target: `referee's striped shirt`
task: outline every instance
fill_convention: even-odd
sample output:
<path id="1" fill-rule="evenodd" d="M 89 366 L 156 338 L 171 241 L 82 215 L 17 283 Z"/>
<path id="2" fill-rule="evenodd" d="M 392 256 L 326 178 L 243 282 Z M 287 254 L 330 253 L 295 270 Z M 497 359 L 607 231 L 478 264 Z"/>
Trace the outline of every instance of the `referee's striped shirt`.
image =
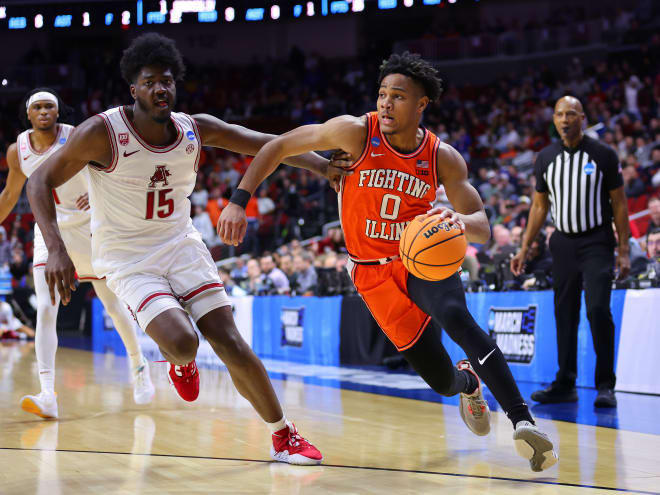
<path id="1" fill-rule="evenodd" d="M 612 209 L 608 192 L 623 185 L 623 179 L 620 171 L 618 157 L 610 147 L 588 136 L 584 136 L 580 144 L 572 149 L 565 147 L 560 140 L 546 147 L 538 154 L 534 167 L 534 173 L 536 177 L 536 191 L 543 193 L 548 193 L 553 221 L 559 231 L 570 234 L 576 234 L 586 232 L 603 225 L 609 225 L 612 220 Z"/>

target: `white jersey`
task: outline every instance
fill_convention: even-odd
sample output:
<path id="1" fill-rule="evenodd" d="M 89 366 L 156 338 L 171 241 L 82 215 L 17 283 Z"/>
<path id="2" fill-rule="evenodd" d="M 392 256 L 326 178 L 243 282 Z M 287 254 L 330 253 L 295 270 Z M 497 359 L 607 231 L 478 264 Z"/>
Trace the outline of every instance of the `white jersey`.
<path id="1" fill-rule="evenodd" d="M 63 227 L 81 224 L 90 220 L 90 211 L 82 211 L 76 207 L 76 200 L 88 191 L 88 171 L 83 169 L 68 181 L 60 186 L 53 190 L 58 226 Z M 72 125 L 62 124 L 57 124 L 58 130 L 54 143 L 46 150 L 42 152 L 38 152 L 33 149 L 30 140 L 31 129 L 22 132 L 17 138 L 18 158 L 21 169 L 24 175 L 28 177 L 51 155 L 65 144 L 74 129 Z M 36 223 L 35 231 L 39 230 Z"/>
<path id="2" fill-rule="evenodd" d="M 112 160 L 107 168 L 96 167 L 93 163 L 89 165 L 92 244 L 93 267 L 97 275 L 101 277 L 143 260 L 151 253 L 195 231 L 191 221 L 189 196 L 193 190 L 196 178 L 201 147 L 201 142 L 196 123 L 188 114 L 171 112 L 171 118 L 178 132 L 177 137 L 171 145 L 163 147 L 152 146 L 143 139 L 128 118 L 123 107 L 117 107 L 97 115 L 102 118 L 109 136 L 112 152 Z"/>

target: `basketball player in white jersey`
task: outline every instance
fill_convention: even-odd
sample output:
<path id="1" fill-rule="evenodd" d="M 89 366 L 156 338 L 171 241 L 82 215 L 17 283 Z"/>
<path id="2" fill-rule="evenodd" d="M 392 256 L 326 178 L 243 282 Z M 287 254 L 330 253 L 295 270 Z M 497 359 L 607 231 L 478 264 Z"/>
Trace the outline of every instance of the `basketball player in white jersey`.
<path id="1" fill-rule="evenodd" d="M 124 342 L 131 365 L 135 403 L 142 404 L 151 402 L 154 392 L 147 362 L 143 356 L 137 340 L 135 322 L 126 307 L 93 271 L 91 259 L 90 214 L 87 198 L 88 174 L 83 170 L 68 181 L 46 192 L 54 200 L 56 221 L 62 234 L 63 246 L 71 256 L 80 281 L 90 281 Z M 42 164 L 71 138 L 74 130 L 73 126 L 57 122 L 60 110 L 66 111 L 56 92 L 47 88 L 38 88 L 27 94 L 23 110 L 26 118 L 22 119 L 28 129 L 19 135 L 16 142 L 9 146 L 7 153 L 9 168 L 6 187 L 0 194 L 0 223 L 11 212 L 19 197 L 24 183 Z M 24 410 L 46 418 L 57 418 L 58 410 L 54 387 L 57 342 L 56 324 L 60 295 L 50 298 L 45 275 L 45 267 L 49 254 L 39 227 L 35 224 L 33 270 L 37 301 L 37 319 L 35 343 L 41 389 L 39 395 L 26 395 L 21 400 L 21 405 Z"/>
<path id="2" fill-rule="evenodd" d="M 38 170 L 28 183 L 28 194 L 50 253 L 45 273 L 53 299 L 57 290 L 66 304 L 74 288 L 72 265 L 57 227 L 54 204 L 50 189 L 63 183 L 89 165 L 93 263 L 97 276 L 106 276 L 109 286 L 132 310 L 140 325 L 154 339 L 169 364 L 169 378 L 183 400 L 194 401 L 199 394 L 199 374 L 195 362 L 198 339 L 188 313 L 226 366 L 238 391 L 250 402 L 272 431 L 271 455 L 275 460 L 297 464 L 319 464 L 322 453 L 298 434 L 294 425 L 287 421 L 263 365 L 236 329 L 229 300 L 212 259 L 191 221 L 189 196 L 194 187 L 201 146 L 212 146 L 252 155 L 274 137 L 224 122 L 207 114 L 190 116 L 172 111 L 176 98 L 176 81 L 182 79 L 185 68 L 180 54 L 173 41 L 155 33 L 148 33 L 135 39 L 122 56 L 120 67 L 135 103 L 106 111 L 83 122 L 69 141 Z M 310 153 L 287 160 L 290 164 L 316 171 L 333 180 L 345 172 L 330 166 L 321 156 Z"/>

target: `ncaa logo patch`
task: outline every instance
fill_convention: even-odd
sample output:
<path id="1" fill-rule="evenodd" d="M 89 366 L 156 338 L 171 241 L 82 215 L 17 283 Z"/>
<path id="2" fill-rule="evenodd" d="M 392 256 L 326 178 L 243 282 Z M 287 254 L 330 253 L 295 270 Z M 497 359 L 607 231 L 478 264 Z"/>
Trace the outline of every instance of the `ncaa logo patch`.
<path id="1" fill-rule="evenodd" d="M 583 171 L 585 174 L 586 175 L 590 175 L 594 173 L 596 169 L 596 164 L 590 161 L 583 167 Z"/>
<path id="2" fill-rule="evenodd" d="M 371 145 L 375 147 L 376 147 L 380 146 L 381 142 L 379 138 L 377 137 L 373 137 L 371 140 Z"/>
<path id="3" fill-rule="evenodd" d="M 120 145 L 125 146 L 129 143 L 129 137 L 128 133 L 119 133 L 118 136 L 118 141 Z"/>
<path id="4" fill-rule="evenodd" d="M 502 308 L 490 307 L 488 322 L 488 333 L 496 342 L 507 362 L 530 363 L 535 353 L 535 330 L 537 313 L 538 309 L 537 305 L 530 305 L 526 307 Z"/>
<path id="5" fill-rule="evenodd" d="M 188 130 L 190 131 L 187 131 L 186 136 L 190 141 L 195 140 L 195 134 L 192 130 Z"/>
<path id="6" fill-rule="evenodd" d="M 59 144 L 64 144 L 66 142 L 66 138 L 65 137 L 61 137 L 59 140 Z"/>

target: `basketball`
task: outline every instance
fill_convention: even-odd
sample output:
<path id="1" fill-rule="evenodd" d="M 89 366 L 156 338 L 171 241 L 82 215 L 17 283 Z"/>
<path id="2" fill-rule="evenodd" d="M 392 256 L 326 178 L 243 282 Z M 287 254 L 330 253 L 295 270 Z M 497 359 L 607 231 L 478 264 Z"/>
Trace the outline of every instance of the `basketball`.
<path id="1" fill-rule="evenodd" d="M 458 225 L 451 223 L 445 219 L 441 219 L 439 214 L 426 218 L 415 218 L 406 227 L 401 238 L 399 246 L 400 257 L 407 270 L 416 277 L 426 280 L 435 281 L 446 279 L 455 273 L 462 264 L 467 248 L 467 243 L 465 235 Z"/>

